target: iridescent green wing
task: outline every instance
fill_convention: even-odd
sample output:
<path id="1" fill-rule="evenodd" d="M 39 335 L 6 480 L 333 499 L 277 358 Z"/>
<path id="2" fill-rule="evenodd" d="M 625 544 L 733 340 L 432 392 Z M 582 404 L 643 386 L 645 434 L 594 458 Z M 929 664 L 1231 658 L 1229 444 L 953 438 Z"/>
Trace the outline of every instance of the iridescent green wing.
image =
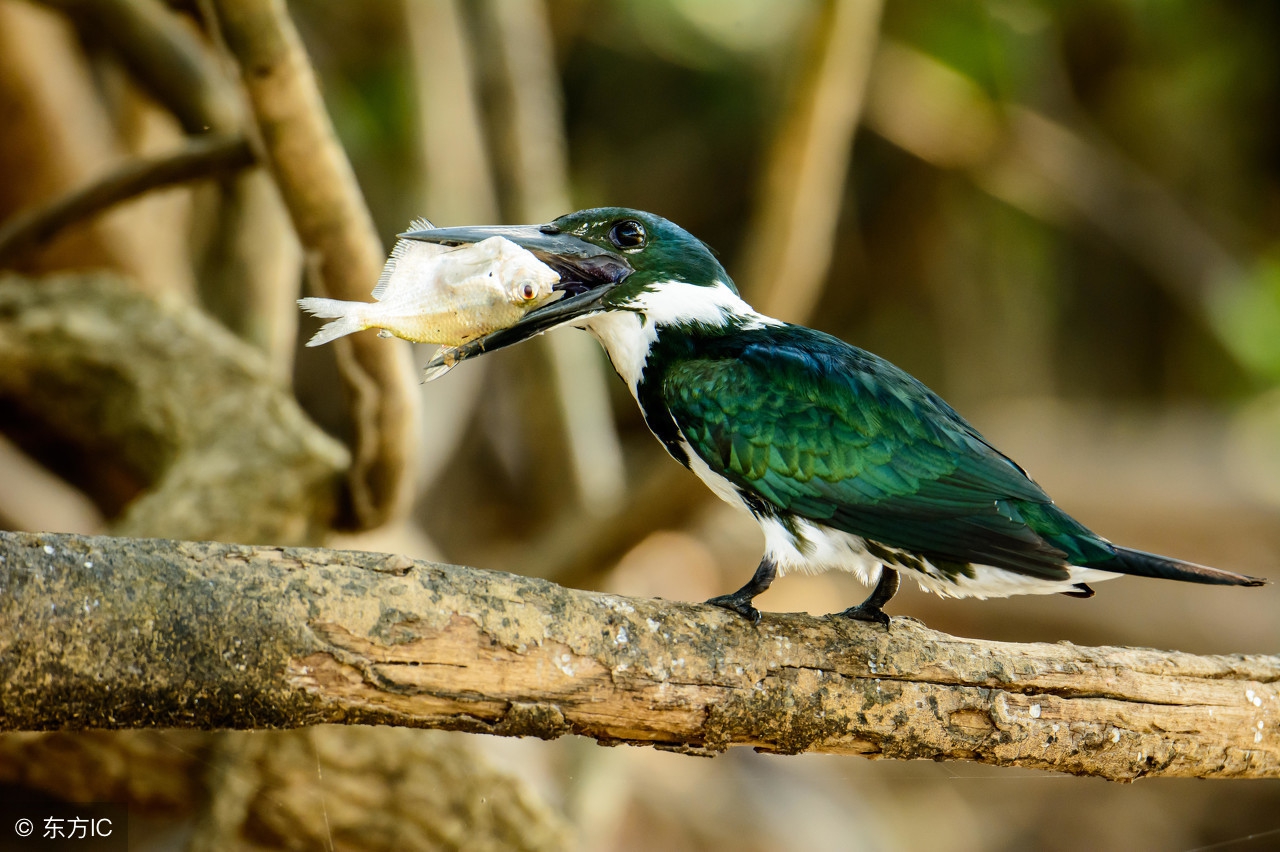
<path id="1" fill-rule="evenodd" d="M 927 555 L 940 562 L 992 564 L 1036 576 L 1062 578 L 1064 565 L 1111 554 L 1105 543 L 1052 505 L 1048 497 L 1017 465 L 999 453 L 935 394 L 891 364 L 826 335 L 796 326 L 703 346 L 695 357 L 675 362 L 664 374 L 662 392 L 670 413 L 694 452 L 733 484 L 783 510 L 880 543 Z"/>

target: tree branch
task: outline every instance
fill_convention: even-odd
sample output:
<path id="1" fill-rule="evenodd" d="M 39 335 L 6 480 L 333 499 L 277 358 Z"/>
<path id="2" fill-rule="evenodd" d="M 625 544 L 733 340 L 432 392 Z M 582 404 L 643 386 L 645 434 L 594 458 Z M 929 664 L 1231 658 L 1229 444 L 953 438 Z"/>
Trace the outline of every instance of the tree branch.
<path id="1" fill-rule="evenodd" d="M 1020 645 L 954 638 L 900 617 L 890 630 L 831 618 L 772 613 L 757 627 L 714 607 L 574 591 L 540 580 L 368 553 L 47 534 L 0 533 L 0 730 L 161 727 L 258 729 L 332 722 L 394 724 L 551 739 L 571 732 L 611 744 L 626 742 L 707 755 L 738 744 L 781 753 L 813 751 L 896 758 L 963 759 L 1127 780 L 1143 776 L 1280 777 L 1280 656 L 1201 656 L 1125 648 L 1083 648 L 1064 643 Z"/>
<path id="2" fill-rule="evenodd" d="M 46 206 L 16 215 L 0 226 L 0 265 L 6 265 L 26 251 L 49 241 L 67 226 L 101 212 L 115 205 L 153 190 L 200 179 L 217 177 L 253 166 L 254 158 L 247 141 L 239 135 L 213 135 L 195 138 L 174 154 L 158 158 L 140 158 L 127 162 L 95 182 L 55 200 Z"/>

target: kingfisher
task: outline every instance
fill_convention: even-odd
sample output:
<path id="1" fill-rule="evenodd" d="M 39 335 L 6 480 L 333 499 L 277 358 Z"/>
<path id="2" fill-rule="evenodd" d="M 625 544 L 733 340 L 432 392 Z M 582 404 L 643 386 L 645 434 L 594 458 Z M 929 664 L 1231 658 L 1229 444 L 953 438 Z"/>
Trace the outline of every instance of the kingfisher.
<path id="1" fill-rule="evenodd" d="M 600 343 L 664 449 L 722 499 L 753 517 L 764 534 L 764 553 L 753 575 L 739 590 L 707 601 L 758 623 L 761 616 L 753 602 L 779 575 L 847 570 L 873 589 L 867 599 L 839 615 L 889 626 L 883 608 L 897 591 L 901 571 L 937 595 L 980 598 L 1057 593 L 1084 598 L 1094 595 L 1089 583 L 1130 575 L 1221 585 L 1258 586 L 1265 580 L 1112 544 L 1068 515 L 1015 462 L 998 450 L 937 394 L 890 362 L 828 334 L 766 316 L 750 307 L 707 245 L 665 218 L 632 209 L 609 207 L 573 212 L 544 225 L 459 227 L 409 231 L 402 238 L 462 246 L 500 235 L 527 249 L 559 274 L 560 300 L 534 310 L 513 325 L 474 340 L 426 365 L 429 372 L 566 325 L 588 330 Z"/>

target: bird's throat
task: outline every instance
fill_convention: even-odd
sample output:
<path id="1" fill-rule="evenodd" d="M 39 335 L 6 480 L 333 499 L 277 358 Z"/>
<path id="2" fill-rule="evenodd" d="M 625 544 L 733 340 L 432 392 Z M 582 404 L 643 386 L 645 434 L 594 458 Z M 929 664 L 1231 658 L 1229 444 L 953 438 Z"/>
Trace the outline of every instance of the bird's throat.
<path id="1" fill-rule="evenodd" d="M 603 346 L 615 370 L 635 397 L 651 349 L 657 338 L 657 327 L 638 313 L 630 311 L 613 311 L 595 315 L 587 319 L 583 325 Z"/>
<path id="2" fill-rule="evenodd" d="M 729 287 L 718 282 L 711 285 L 695 285 L 683 282 L 672 281 L 651 284 L 620 308 L 588 317 L 583 324 L 603 345 L 618 375 L 626 382 L 635 398 L 653 347 L 660 335 L 679 335 L 691 337 L 766 325 L 782 325 L 779 321 L 758 313 Z"/>

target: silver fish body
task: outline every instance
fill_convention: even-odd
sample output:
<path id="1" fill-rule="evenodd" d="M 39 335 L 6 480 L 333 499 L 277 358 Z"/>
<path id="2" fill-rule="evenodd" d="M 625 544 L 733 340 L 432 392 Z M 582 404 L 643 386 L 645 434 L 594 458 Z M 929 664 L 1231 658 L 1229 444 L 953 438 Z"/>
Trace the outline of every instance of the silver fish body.
<path id="1" fill-rule="evenodd" d="M 453 346 L 514 324 L 530 311 L 558 295 L 552 286 L 560 280 L 558 274 L 520 246 L 502 237 L 493 237 L 474 244 L 454 248 L 416 240 L 401 239 L 396 245 L 373 292 L 375 302 L 357 302 L 311 297 L 298 300 L 301 307 L 315 316 L 332 319 L 313 336 L 306 346 L 317 346 L 353 332 L 374 328 L 409 341 Z"/>

